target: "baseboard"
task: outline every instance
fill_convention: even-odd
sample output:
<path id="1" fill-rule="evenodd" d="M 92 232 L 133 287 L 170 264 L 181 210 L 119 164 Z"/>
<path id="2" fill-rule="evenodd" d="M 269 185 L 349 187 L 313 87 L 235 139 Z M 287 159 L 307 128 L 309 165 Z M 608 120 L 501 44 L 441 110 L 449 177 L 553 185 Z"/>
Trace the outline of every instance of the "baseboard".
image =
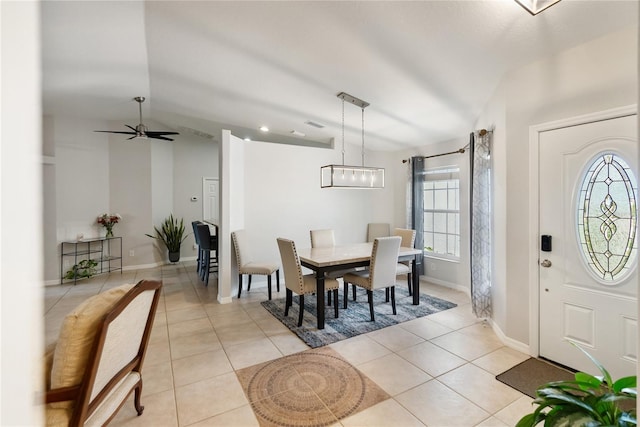
<path id="1" fill-rule="evenodd" d="M 493 319 L 487 319 L 492 328 L 494 332 L 504 345 L 513 349 L 519 351 L 528 355 L 531 355 L 531 353 L 529 345 L 513 339 L 505 335 L 499 326 L 495 323 Z"/>
<path id="2" fill-rule="evenodd" d="M 221 297 L 218 293 L 217 300 L 220 304 L 225 304 L 232 303 L 232 299 L 233 299 L 231 296 L 227 297 Z"/>
<path id="3" fill-rule="evenodd" d="M 439 279 L 433 278 L 429 276 L 424 275 L 420 276 L 420 280 L 423 280 L 433 284 L 445 287 L 462 292 L 469 296 L 470 296 L 470 288 L 452 282 L 444 281 Z"/>

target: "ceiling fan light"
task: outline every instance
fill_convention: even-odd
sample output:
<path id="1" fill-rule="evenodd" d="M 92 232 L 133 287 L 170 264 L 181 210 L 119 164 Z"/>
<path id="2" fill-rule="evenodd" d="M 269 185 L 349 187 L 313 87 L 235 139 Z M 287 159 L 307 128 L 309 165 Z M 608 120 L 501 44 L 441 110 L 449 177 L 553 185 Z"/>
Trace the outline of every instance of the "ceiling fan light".
<path id="1" fill-rule="evenodd" d="M 559 2 L 561 0 L 514 0 L 519 4 L 528 11 L 531 15 L 535 15 L 539 13 L 553 5 Z"/>

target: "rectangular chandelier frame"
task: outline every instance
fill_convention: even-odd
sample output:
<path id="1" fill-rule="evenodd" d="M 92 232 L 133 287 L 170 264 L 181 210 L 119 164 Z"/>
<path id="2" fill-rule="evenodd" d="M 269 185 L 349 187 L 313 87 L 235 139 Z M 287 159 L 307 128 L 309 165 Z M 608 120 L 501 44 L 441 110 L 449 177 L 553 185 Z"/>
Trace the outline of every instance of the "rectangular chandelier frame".
<path id="1" fill-rule="evenodd" d="M 384 188 L 385 182 L 385 169 L 376 167 L 344 166 L 346 165 L 326 165 L 321 168 L 321 188 L 369 189 L 380 189 Z"/>

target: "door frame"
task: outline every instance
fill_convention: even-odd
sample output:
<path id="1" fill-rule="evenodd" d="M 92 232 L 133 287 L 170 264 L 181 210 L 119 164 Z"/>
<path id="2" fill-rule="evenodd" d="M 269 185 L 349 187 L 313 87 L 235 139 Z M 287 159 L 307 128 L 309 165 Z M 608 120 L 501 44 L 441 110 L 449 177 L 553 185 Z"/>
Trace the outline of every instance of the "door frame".
<path id="1" fill-rule="evenodd" d="M 529 254 L 529 269 L 528 273 L 529 289 L 529 354 L 535 357 L 539 356 L 540 331 L 539 326 L 539 251 L 539 203 L 540 199 L 539 188 L 539 152 L 540 136 L 542 132 L 599 121 L 618 118 L 637 114 L 637 104 L 626 106 L 554 121 L 529 126 Z"/>

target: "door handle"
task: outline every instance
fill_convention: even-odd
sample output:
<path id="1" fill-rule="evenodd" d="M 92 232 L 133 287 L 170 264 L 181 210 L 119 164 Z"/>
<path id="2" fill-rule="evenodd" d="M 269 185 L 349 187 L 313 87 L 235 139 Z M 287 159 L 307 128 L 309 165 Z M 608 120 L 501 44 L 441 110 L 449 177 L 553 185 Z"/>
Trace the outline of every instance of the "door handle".
<path id="1" fill-rule="evenodd" d="M 543 267 L 547 268 L 551 266 L 552 264 L 552 262 L 550 260 L 546 259 L 539 264 Z"/>

